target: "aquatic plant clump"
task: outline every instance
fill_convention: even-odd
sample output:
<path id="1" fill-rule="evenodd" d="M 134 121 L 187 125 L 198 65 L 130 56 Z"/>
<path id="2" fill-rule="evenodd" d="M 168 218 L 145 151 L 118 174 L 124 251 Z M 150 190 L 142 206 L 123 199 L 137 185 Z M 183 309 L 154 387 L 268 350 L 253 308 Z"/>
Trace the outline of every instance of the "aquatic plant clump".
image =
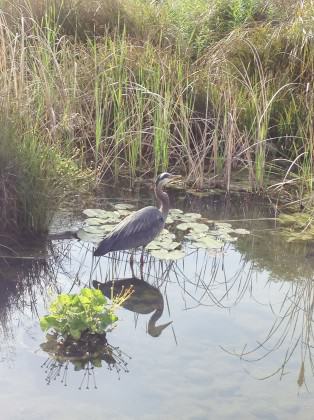
<path id="1" fill-rule="evenodd" d="M 49 331 L 46 335 L 46 342 L 41 344 L 42 350 L 48 353 L 49 357 L 43 366 L 46 370 L 47 375 L 46 380 L 48 384 L 59 375 L 64 367 L 64 375 L 61 380 L 66 385 L 66 376 L 69 364 L 73 365 L 75 371 L 85 370 L 85 372 L 93 372 L 93 368 L 100 368 L 104 361 L 109 370 L 115 370 L 118 374 L 122 370 L 127 372 L 127 364 L 123 358 L 124 354 L 119 349 L 110 345 L 107 340 L 107 333 L 114 325 L 118 318 L 115 314 L 115 307 L 121 305 L 129 296 L 131 291 L 125 290 L 114 298 L 110 307 L 106 298 L 100 290 L 87 288 L 83 288 L 78 294 L 60 294 L 51 304 L 49 309 L 50 314 L 40 318 L 40 325 L 43 331 Z M 89 388 L 89 378 L 85 387 Z M 84 381 L 84 376 L 81 387 Z"/>
<path id="2" fill-rule="evenodd" d="M 93 334 L 102 334 L 106 331 L 108 327 L 112 326 L 118 319 L 114 312 L 113 306 L 108 307 L 106 297 L 98 290 L 83 288 L 79 294 L 61 294 L 52 302 L 49 308 L 50 314 L 45 316 L 40 319 L 40 325 L 43 331 L 47 331 L 52 330 L 65 340 L 70 339 L 80 340 L 83 334 L 87 332 Z"/>
<path id="3" fill-rule="evenodd" d="M 77 164 L 59 147 L 42 141 L 39 131 L 32 126 L 25 134 L 25 127 L 21 128 L 20 114 L 7 116 L 7 111 L 0 109 L 0 124 L 1 128 L 0 137 L 0 214 L 1 221 L 0 233 L 9 233 L 18 236 L 33 234 L 46 234 L 53 215 L 60 204 L 67 197 L 73 194 L 73 190 L 78 190 L 88 183 L 88 171 L 80 170 Z"/>
<path id="4" fill-rule="evenodd" d="M 313 214 L 305 212 L 301 213 L 297 212 L 292 214 L 286 214 L 282 213 L 278 218 L 278 220 L 280 227 L 280 234 L 284 237 L 287 242 L 302 241 L 312 241 L 314 237 L 314 233 Z"/>

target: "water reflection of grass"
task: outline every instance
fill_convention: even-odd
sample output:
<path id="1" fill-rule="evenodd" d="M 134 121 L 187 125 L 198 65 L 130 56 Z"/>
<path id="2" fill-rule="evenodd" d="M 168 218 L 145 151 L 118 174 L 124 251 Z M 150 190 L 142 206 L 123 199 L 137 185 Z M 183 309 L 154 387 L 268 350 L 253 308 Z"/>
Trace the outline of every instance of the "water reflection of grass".
<path id="1" fill-rule="evenodd" d="M 11 332 L 13 321 L 13 314 L 19 313 L 22 314 L 29 311 L 36 317 L 38 316 L 37 306 L 39 298 L 45 302 L 48 298 L 50 292 L 58 290 L 56 279 L 58 268 L 56 264 L 57 257 L 54 253 L 54 249 L 50 248 L 51 254 L 49 258 L 46 255 L 51 243 L 35 245 L 30 249 L 24 250 L 20 249 L 19 254 L 3 256 L 0 259 L 0 321 L 2 332 L 5 336 L 9 334 L 12 336 Z"/>
<path id="2" fill-rule="evenodd" d="M 306 378 L 306 372 L 313 376 L 314 372 L 313 350 L 314 346 L 313 324 L 314 306 L 314 289 L 313 278 L 305 280 L 292 282 L 285 294 L 278 310 L 272 307 L 275 318 L 274 322 L 266 333 L 263 339 L 258 341 L 256 346 L 245 346 L 244 350 L 238 353 L 232 352 L 231 354 L 238 356 L 243 361 L 258 364 L 260 367 L 268 357 L 275 357 L 275 354 L 279 353 L 281 358 L 279 366 L 266 375 L 257 377 L 258 379 L 265 380 L 277 375 L 282 379 L 290 371 L 289 364 L 292 358 L 298 357 L 300 361 L 300 367 L 298 376 L 295 380 L 300 387 L 304 385 L 307 389 Z"/>
<path id="3" fill-rule="evenodd" d="M 312 246 L 310 242 L 304 242 L 290 243 L 285 241 L 278 230 L 273 229 L 255 230 L 251 236 L 242 237 L 233 245 L 242 254 L 244 262 L 251 264 L 251 272 L 267 272 L 269 277 L 268 284 L 271 290 L 273 280 L 278 284 L 282 284 L 281 289 L 284 293 L 279 304 L 274 305 L 269 301 L 270 309 L 274 317 L 274 322 L 261 340 L 255 346 L 247 347 L 240 353 L 235 353 L 243 360 L 261 364 L 264 359 L 278 353 L 283 354 L 280 366 L 276 369 L 261 379 L 266 379 L 278 374 L 282 378 L 289 370 L 289 361 L 299 353 L 300 361 L 300 370 L 297 382 L 299 386 L 306 385 L 305 374 L 307 370 L 314 376 L 314 368 L 312 352 L 314 343 L 313 328 L 314 291 Z M 238 295 L 237 301 L 241 301 L 241 296 L 248 291 L 254 295 L 253 282 L 244 282 L 242 291 Z"/>
<path id="4" fill-rule="evenodd" d="M 261 230 L 256 229 L 251 236 L 242 237 L 236 242 L 235 247 L 243 256 L 246 260 L 254 263 L 256 269 L 269 271 L 272 280 L 305 280 L 312 276 L 314 266 L 313 251 L 312 243 L 303 241 L 291 243 L 287 242 L 278 230 L 272 228 Z"/>

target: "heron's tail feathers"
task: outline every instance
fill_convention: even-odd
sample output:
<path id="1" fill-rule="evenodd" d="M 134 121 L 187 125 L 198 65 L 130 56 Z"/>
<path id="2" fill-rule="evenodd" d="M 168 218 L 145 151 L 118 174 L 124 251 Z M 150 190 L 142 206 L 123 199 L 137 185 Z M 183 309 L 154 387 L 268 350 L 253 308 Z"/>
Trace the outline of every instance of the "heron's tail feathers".
<path id="1" fill-rule="evenodd" d="M 96 249 L 93 254 L 95 256 L 102 256 L 106 254 L 112 250 L 111 247 L 111 241 L 109 241 L 106 239 L 102 240 Z"/>

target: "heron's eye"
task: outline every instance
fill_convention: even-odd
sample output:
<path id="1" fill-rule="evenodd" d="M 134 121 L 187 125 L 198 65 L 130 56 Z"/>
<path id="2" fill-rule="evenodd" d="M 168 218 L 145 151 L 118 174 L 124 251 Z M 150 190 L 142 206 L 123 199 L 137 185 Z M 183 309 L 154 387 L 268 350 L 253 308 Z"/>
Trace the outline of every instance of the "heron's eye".
<path id="1" fill-rule="evenodd" d="M 169 173 L 165 172 L 161 174 L 157 177 L 156 182 L 157 185 L 159 182 L 168 178 L 171 176 Z"/>

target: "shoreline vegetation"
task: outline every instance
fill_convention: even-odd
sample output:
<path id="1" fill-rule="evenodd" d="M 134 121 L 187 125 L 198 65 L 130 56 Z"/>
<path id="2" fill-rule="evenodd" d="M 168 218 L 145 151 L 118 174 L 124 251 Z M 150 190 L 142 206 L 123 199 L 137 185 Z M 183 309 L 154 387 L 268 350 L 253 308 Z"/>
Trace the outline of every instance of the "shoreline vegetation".
<path id="1" fill-rule="evenodd" d="M 74 0 L 0 0 L 0 75 L 1 79 L 0 192 L 1 231 L 20 233 L 44 233 L 47 229 L 51 215 L 70 190 L 92 189 L 107 178 L 117 180 L 123 176 L 133 180 L 144 174 L 151 177 L 163 170 L 172 170 L 185 176 L 187 184 L 198 189 L 219 186 L 229 191 L 235 174 L 244 173 L 248 190 L 284 194 L 292 201 L 312 196 L 314 130 L 314 0 L 295 1 L 287 0 L 170 0 L 152 2 L 143 0 L 100 0 L 93 2 Z"/>

